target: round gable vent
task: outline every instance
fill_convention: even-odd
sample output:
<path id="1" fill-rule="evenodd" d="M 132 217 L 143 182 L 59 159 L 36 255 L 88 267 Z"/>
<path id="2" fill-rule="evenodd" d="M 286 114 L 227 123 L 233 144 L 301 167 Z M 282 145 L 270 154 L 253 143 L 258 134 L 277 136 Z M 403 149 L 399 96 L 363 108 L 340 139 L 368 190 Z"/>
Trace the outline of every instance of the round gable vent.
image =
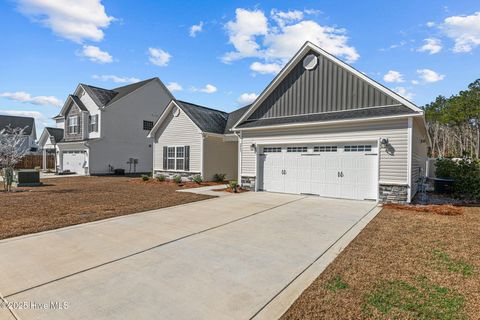
<path id="1" fill-rule="evenodd" d="M 310 54 L 306 56 L 303 61 L 303 67 L 307 70 L 311 70 L 315 68 L 318 62 L 318 58 L 313 54 Z"/>
<path id="2" fill-rule="evenodd" d="M 172 115 L 175 117 L 179 116 L 180 112 L 180 109 L 179 108 L 175 106 L 172 110 Z"/>

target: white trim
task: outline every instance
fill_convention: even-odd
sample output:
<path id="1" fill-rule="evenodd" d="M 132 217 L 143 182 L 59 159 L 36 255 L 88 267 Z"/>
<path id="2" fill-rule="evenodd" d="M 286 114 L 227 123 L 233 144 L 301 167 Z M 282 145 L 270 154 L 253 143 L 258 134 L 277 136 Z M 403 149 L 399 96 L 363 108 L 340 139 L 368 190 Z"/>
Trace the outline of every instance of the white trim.
<path id="1" fill-rule="evenodd" d="M 404 186 L 408 186 L 408 183 L 406 182 L 390 181 L 379 181 L 379 185 L 387 185 Z"/>
<path id="2" fill-rule="evenodd" d="M 204 179 L 204 162 L 205 164 L 204 157 L 205 157 L 204 152 L 204 145 L 205 137 L 207 137 L 203 134 L 201 135 L 200 152 L 201 156 L 200 157 L 200 174 Z"/>
<path id="3" fill-rule="evenodd" d="M 393 98 L 416 112 L 424 112 L 411 102 L 367 76 L 361 72 L 312 43 L 307 41 L 287 64 L 267 87 L 254 102 L 250 107 L 235 124 L 232 128 L 233 130 L 237 130 L 237 126 L 251 115 L 270 94 L 287 75 L 305 53 L 312 50 L 332 61 L 360 78 L 379 90 Z"/>
<path id="4" fill-rule="evenodd" d="M 408 131 L 407 146 L 407 181 L 408 185 L 407 190 L 407 202 L 409 203 L 411 202 L 412 192 L 412 170 L 413 140 L 413 118 L 409 116 L 408 121 L 408 126 L 407 133 Z"/>
<path id="5" fill-rule="evenodd" d="M 419 113 L 420 114 L 409 114 L 393 116 L 376 117 L 368 118 L 340 120 L 325 121 L 307 122 L 298 123 L 282 124 L 275 125 L 254 127 L 244 128 L 237 128 L 234 130 L 241 131 L 266 130 L 278 128 L 300 127 L 304 127 L 324 125 L 334 124 L 338 123 L 361 122 L 390 119 L 406 118 L 410 117 L 421 116 L 423 115 Z"/>
<path id="6" fill-rule="evenodd" d="M 154 138 L 156 132 L 160 126 L 167 117 L 167 116 L 174 106 L 178 107 L 185 115 L 190 121 L 197 129 L 199 133 L 202 133 L 202 131 L 187 114 L 174 99 L 172 99 L 162 113 L 158 119 L 155 123 L 153 127 L 150 131 L 147 136 L 147 138 Z"/>
<path id="7" fill-rule="evenodd" d="M 237 182 L 240 186 L 241 185 L 242 169 L 242 144 L 243 146 L 242 132 L 237 133 L 235 132 L 234 131 L 234 135 L 237 136 L 238 141 L 237 146 L 237 158 L 238 156 L 237 163 L 237 167 L 238 165 L 237 172 Z"/>

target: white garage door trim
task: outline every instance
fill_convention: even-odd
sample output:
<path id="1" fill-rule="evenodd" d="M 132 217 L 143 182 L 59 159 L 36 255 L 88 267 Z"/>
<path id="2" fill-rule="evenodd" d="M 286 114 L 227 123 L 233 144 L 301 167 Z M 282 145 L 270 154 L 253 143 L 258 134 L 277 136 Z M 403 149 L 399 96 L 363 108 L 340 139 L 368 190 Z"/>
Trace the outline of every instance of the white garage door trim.
<path id="1" fill-rule="evenodd" d="M 87 162 L 86 155 L 87 155 L 85 150 L 66 150 L 62 151 L 62 170 L 70 170 L 70 171 L 80 175 L 84 175 L 86 174 L 85 169 L 87 166 Z M 83 164 L 81 168 L 82 169 L 73 169 L 76 171 L 72 171 L 72 169 L 70 169 L 66 168 L 65 157 L 65 155 L 69 155 L 70 154 L 79 154 L 79 156 L 83 154 Z M 79 166 L 75 166 L 75 168 L 77 167 Z"/>
<path id="2" fill-rule="evenodd" d="M 295 154 L 295 152 L 290 153 L 286 151 L 288 147 L 303 146 L 307 146 L 308 150 L 306 153 L 304 149 L 298 151 L 305 156 L 311 156 L 323 154 L 324 158 L 329 156 L 328 146 L 336 146 L 341 153 L 334 153 L 341 159 L 349 159 L 340 156 L 344 155 L 348 157 L 344 151 L 344 147 L 350 145 L 371 145 L 373 151 L 361 151 L 362 154 L 367 154 L 375 158 L 373 163 L 372 171 L 375 174 L 368 198 L 374 200 L 378 201 L 379 197 L 380 154 L 380 148 L 379 139 L 363 139 L 359 140 L 358 139 L 311 141 L 306 142 L 294 141 L 289 142 L 283 141 L 264 141 L 255 144 L 256 158 L 256 172 L 257 182 L 255 186 L 256 191 L 261 190 L 260 186 L 264 187 L 264 175 L 262 162 L 260 157 L 263 156 L 263 148 L 268 147 L 275 149 L 282 148 L 282 160 L 285 166 L 286 155 L 291 154 Z M 303 187 L 288 188 L 286 178 L 283 192 L 288 193 L 288 191 L 297 190 L 293 193 L 302 193 Z M 348 188 L 342 189 L 340 186 L 339 193 L 344 195 L 339 198 L 352 198 L 348 195 L 349 191 Z M 327 148 L 322 150 L 313 150 L 314 146 L 327 146 Z M 309 179 L 309 183 L 312 184 L 313 180 Z M 271 153 L 270 157 L 273 159 L 274 157 Z M 292 161 L 304 161 L 297 159 Z M 291 178 L 297 174 L 294 172 Z M 330 155 L 334 154 L 333 151 Z M 294 151 L 292 148 L 290 151 Z M 277 189 L 283 189 L 281 187 Z M 329 192 L 324 193 L 328 194 Z"/>

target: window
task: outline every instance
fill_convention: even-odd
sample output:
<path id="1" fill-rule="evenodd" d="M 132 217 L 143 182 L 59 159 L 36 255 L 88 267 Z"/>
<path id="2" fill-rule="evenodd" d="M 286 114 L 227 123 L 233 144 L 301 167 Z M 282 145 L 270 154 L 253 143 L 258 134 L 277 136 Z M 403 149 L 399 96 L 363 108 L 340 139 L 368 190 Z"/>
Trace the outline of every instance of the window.
<path id="1" fill-rule="evenodd" d="M 164 170 L 181 171 L 189 171 L 189 146 L 179 146 L 175 147 L 164 147 Z"/>
<path id="2" fill-rule="evenodd" d="M 344 146 L 344 152 L 369 152 L 372 150 L 371 145 L 347 145 L 349 146 Z"/>
<path id="3" fill-rule="evenodd" d="M 68 119 L 68 133 L 71 134 L 75 134 L 79 133 L 78 116 L 70 116 Z"/>
<path id="4" fill-rule="evenodd" d="M 149 121 L 145 120 L 143 122 L 143 130 L 145 130 L 150 131 L 153 127 L 154 124 L 153 121 Z"/>
<path id="5" fill-rule="evenodd" d="M 263 150 L 264 153 L 275 153 L 283 151 L 281 147 L 264 147 Z"/>
<path id="6" fill-rule="evenodd" d="M 98 115 L 92 115 L 94 116 L 89 116 L 89 132 L 97 132 L 98 130 Z"/>
<path id="7" fill-rule="evenodd" d="M 287 147 L 287 152 L 301 152 L 306 153 L 307 151 L 307 147 L 305 146 L 303 147 Z"/>
<path id="8" fill-rule="evenodd" d="M 314 152 L 337 152 L 337 146 L 315 146 L 314 148 Z"/>

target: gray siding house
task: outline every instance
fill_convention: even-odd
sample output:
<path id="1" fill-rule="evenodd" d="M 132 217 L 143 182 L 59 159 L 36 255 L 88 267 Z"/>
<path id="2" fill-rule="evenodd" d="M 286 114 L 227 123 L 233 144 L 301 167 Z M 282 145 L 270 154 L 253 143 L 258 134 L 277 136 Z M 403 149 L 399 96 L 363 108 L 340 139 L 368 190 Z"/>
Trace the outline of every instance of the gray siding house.
<path id="1" fill-rule="evenodd" d="M 100 88 L 85 84 L 79 84 L 73 94 L 69 95 L 58 116 L 54 118 L 57 122 L 57 127 L 63 129 L 63 137 L 57 141 L 56 145 L 58 156 L 59 171 L 68 171 L 86 175 L 111 173 L 116 169 L 124 169 L 126 173 L 151 172 L 153 155 L 152 146 L 152 140 L 146 137 L 151 128 L 173 96 L 161 81 L 157 78 L 154 78 L 112 89 Z M 42 139 L 44 148 L 49 148 L 48 139 Z"/>
<path id="2" fill-rule="evenodd" d="M 425 172 L 429 139 L 422 110 L 406 99 L 376 82 L 357 70 L 311 43 L 307 42 L 261 94 L 231 129 L 239 135 L 239 174 L 242 184 L 256 190 L 279 192 L 313 194 L 322 196 L 353 199 L 369 199 L 384 202 L 410 202 L 417 190 L 417 178 Z"/>
<path id="3" fill-rule="evenodd" d="M 22 142 L 19 147 L 21 149 L 29 153 L 34 153 L 38 150 L 38 146 L 35 141 L 37 136 L 36 134 L 35 119 L 31 117 L 14 116 L 6 115 L 0 115 L 0 132 L 8 127 L 12 129 L 24 129 L 23 133 L 24 137 Z"/>

